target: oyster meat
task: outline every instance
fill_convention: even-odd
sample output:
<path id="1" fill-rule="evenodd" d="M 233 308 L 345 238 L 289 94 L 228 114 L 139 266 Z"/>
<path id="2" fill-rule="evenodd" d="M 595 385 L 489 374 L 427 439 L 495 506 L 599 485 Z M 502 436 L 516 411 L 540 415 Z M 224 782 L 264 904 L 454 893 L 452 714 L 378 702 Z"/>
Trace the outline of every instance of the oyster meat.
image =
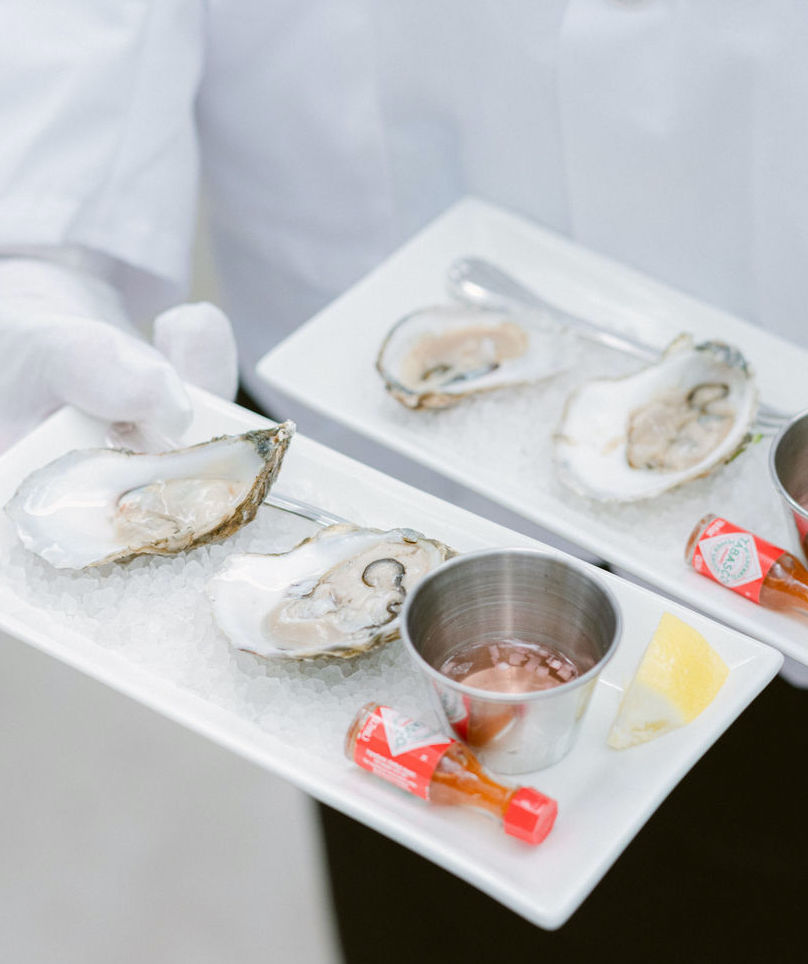
<path id="1" fill-rule="evenodd" d="M 225 436 L 196 445 L 159 454 L 137 454 L 121 449 L 92 449 L 72 451 L 27 476 L 5 509 L 25 546 L 58 568 L 82 568 L 125 559 L 141 554 L 172 554 L 227 537 L 253 519 L 277 475 L 295 427 L 290 421 L 273 428 L 248 432 L 240 436 Z"/>
<path id="2" fill-rule="evenodd" d="M 574 344 L 570 336 L 555 325 L 541 326 L 538 321 L 500 311 L 448 305 L 419 310 L 400 320 L 389 333 L 379 351 L 376 366 L 388 392 L 408 408 L 444 408 L 455 404 L 471 394 L 540 380 L 563 370 L 569 363 Z"/>
<path id="3" fill-rule="evenodd" d="M 346 524 L 326 527 L 288 552 L 274 555 L 233 554 L 208 584 L 207 590 L 216 622 L 235 647 L 263 657 L 272 656 L 307 659 L 322 655 L 350 657 L 398 637 L 398 615 L 405 597 L 422 576 L 454 554 L 449 548 L 410 529 L 377 530 Z"/>
<path id="4" fill-rule="evenodd" d="M 757 409 L 758 393 L 748 366 L 738 350 L 717 341 L 695 345 L 690 335 L 681 335 L 671 344 L 659 362 L 625 378 L 598 379 L 581 386 L 570 396 L 554 440 L 554 456 L 560 478 L 578 493 L 598 500 L 629 501 L 652 497 L 707 473 L 736 456 L 746 446 Z"/>

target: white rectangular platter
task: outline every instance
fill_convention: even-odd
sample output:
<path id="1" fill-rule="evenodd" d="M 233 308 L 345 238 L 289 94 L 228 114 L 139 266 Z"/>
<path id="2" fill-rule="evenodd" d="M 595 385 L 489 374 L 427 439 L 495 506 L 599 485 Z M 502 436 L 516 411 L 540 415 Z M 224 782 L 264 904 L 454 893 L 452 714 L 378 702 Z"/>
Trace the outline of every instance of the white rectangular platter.
<path id="1" fill-rule="evenodd" d="M 341 753 L 342 737 L 355 711 L 371 698 L 398 702 L 404 711 L 432 720 L 426 692 L 398 642 L 360 659 L 325 668 L 270 666 L 247 654 L 234 653 L 213 627 L 203 588 L 207 570 L 234 549 L 281 540 L 293 544 L 303 531 L 283 513 L 263 507 L 256 522 L 214 550 L 198 549 L 177 558 L 147 559 L 86 574 L 58 573 L 23 549 L 6 515 L 0 512 L 0 625 L 2 629 L 290 781 L 316 797 L 443 866 L 538 925 L 555 929 L 572 914 L 666 795 L 776 673 L 783 659 L 777 651 L 616 577 L 593 569 L 611 588 L 622 607 L 625 630 L 617 653 L 597 685 L 578 743 L 564 762 L 524 779 L 559 799 L 560 815 L 551 836 L 536 849 L 506 837 L 493 822 L 474 812 L 432 807 L 389 786 L 350 764 Z M 381 527 L 413 526 L 464 551 L 490 546 L 538 545 L 531 540 L 401 484 L 300 436 L 294 439 L 275 488 L 357 521 Z M 665 609 L 678 614 L 703 633 L 731 668 L 728 679 L 712 704 L 693 723 L 658 740 L 624 752 L 611 751 L 604 742 L 622 692 Z M 4 504 L 27 473 L 69 449 L 103 444 L 105 425 L 65 408 L 0 458 L 0 500 Z M 189 443 L 266 424 L 258 416 L 195 391 L 196 418 L 184 441 Z M 148 605 L 136 594 L 151 593 Z"/>
<path id="2" fill-rule="evenodd" d="M 386 394 L 374 366 L 384 336 L 397 320 L 419 307 L 447 302 L 445 273 L 455 258 L 472 255 L 488 258 L 561 307 L 662 349 L 684 330 L 701 339 L 721 339 L 740 347 L 756 372 L 763 400 L 786 412 L 808 407 L 808 352 L 502 210 L 475 199 L 461 201 L 261 360 L 257 371 L 270 384 L 307 405 L 449 477 L 630 572 L 663 591 L 774 646 L 808 665 L 808 620 L 767 610 L 696 574 L 683 561 L 684 545 L 696 521 L 709 511 L 721 515 L 798 554 L 799 548 L 769 478 L 767 463 L 770 440 L 761 441 L 715 474 L 655 499 L 624 505 L 594 503 L 569 491 L 555 478 L 550 440 L 576 373 L 527 389 L 493 392 L 444 411 L 408 411 Z M 607 350 L 581 347 L 589 377 L 637 368 L 639 364 Z"/>

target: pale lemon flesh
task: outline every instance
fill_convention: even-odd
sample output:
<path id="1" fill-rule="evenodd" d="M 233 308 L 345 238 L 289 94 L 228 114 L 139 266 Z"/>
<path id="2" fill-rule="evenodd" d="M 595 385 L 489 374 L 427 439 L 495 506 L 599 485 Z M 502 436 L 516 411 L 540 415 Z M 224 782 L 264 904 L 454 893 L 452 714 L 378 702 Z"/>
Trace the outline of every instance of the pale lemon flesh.
<path id="1" fill-rule="evenodd" d="M 728 675 L 729 668 L 700 633 L 671 613 L 665 612 L 635 674 L 625 693 L 617 717 L 607 739 L 609 746 L 620 749 L 650 740 L 662 734 L 691 722 L 713 701 Z"/>

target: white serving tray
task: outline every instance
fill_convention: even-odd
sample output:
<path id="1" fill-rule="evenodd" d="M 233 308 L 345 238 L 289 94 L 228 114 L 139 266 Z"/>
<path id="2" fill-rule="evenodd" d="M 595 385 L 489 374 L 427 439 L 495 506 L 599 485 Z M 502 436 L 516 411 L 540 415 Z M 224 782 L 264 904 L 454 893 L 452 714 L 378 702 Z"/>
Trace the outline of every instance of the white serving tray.
<path id="1" fill-rule="evenodd" d="M 559 402 L 545 414 L 538 394 L 536 408 L 527 410 L 524 399 L 502 393 L 443 412 L 409 412 L 387 395 L 373 364 L 380 344 L 394 321 L 419 307 L 446 301 L 446 268 L 458 257 L 474 255 L 488 258 L 543 294 L 548 301 L 663 349 L 681 331 L 736 344 L 753 363 L 764 400 L 773 407 L 794 412 L 808 407 L 808 351 L 663 285 L 494 206 L 469 198 L 457 204 L 262 359 L 256 370 L 268 383 L 307 405 L 449 477 L 630 572 L 668 594 L 774 646 L 800 662 L 808 664 L 808 623 L 800 617 L 768 611 L 693 572 L 682 560 L 689 529 L 707 512 L 722 513 L 784 548 L 800 551 L 768 475 L 766 457 L 769 441 L 763 441 L 708 480 L 700 480 L 663 497 L 627 507 L 597 504 L 570 493 L 554 477 L 549 456 L 536 459 L 535 470 L 529 477 L 531 436 L 549 439 L 560 412 Z M 496 418 L 523 424 L 525 441 L 509 450 L 495 440 L 493 457 L 485 457 L 499 426 Z M 434 434 L 435 420 L 446 418 L 458 432 Z M 660 514 L 667 508 L 671 516 L 661 537 Z M 479 443 L 470 433 L 479 427 Z"/>
<path id="2" fill-rule="evenodd" d="M 217 704 L 215 693 L 203 696 L 166 680 L 147 662 L 138 665 L 66 628 L 57 615 L 33 604 L 9 588 L 8 573 L 0 572 L 0 628 L 296 784 L 310 794 L 445 867 L 541 927 L 557 928 L 571 915 L 671 789 L 777 672 L 783 658 L 774 650 L 628 582 L 593 569 L 613 590 L 623 611 L 625 631 L 617 653 L 598 684 L 577 745 L 566 759 L 551 769 L 524 778 L 558 799 L 561 813 L 551 836 L 536 849 L 506 837 L 493 822 L 474 812 L 431 807 L 392 788 L 337 756 L 328 759 L 305 744 L 287 742 Z M 409 525 L 442 539 L 462 551 L 495 545 L 539 545 L 531 540 L 415 490 L 302 437 L 295 438 L 276 486 L 361 522 L 382 526 Z M 622 693 L 661 615 L 667 608 L 700 630 L 730 666 L 729 678 L 715 700 L 695 722 L 654 742 L 621 753 L 608 749 L 604 741 Z M 4 504 L 27 473 L 70 448 L 103 444 L 105 425 L 65 408 L 0 458 L 0 499 Z M 238 432 L 266 423 L 254 414 L 195 391 L 196 418 L 184 441 L 195 442 L 217 434 Z M 17 537 L 4 514 L 0 514 L 0 547 L 9 548 Z"/>

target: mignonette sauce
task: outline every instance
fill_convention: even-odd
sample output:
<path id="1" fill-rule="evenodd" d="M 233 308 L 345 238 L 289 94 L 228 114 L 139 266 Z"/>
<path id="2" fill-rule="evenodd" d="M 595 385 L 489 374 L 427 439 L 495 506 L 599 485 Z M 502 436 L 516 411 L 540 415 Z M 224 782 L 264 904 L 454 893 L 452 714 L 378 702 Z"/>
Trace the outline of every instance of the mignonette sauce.
<path id="1" fill-rule="evenodd" d="M 499 638 L 469 643 L 452 652 L 439 668 L 442 673 L 451 679 L 469 686 L 490 691 L 509 693 L 523 693 L 549 689 L 577 678 L 580 673 L 579 667 L 568 657 L 548 645 L 507 638 Z"/>

